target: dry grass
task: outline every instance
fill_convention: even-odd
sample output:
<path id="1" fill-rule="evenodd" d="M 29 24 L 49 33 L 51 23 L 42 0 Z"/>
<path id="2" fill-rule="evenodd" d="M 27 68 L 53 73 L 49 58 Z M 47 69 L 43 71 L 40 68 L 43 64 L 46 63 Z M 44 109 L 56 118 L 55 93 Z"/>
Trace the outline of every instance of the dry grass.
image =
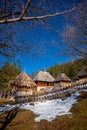
<path id="1" fill-rule="evenodd" d="M 10 96 L 9 98 L 0 98 L 0 106 L 4 105 L 5 104 L 14 104 L 14 102 L 10 100 Z"/>
<path id="2" fill-rule="evenodd" d="M 9 103 L 9 99 L 7 98 L 0 98 L 0 106 L 1 106 L 5 104 Z"/>

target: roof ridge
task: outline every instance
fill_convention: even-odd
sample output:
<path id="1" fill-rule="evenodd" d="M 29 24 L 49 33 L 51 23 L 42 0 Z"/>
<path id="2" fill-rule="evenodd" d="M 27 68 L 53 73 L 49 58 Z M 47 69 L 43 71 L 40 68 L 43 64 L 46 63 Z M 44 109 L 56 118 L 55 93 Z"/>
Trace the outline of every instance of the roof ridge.
<path id="1" fill-rule="evenodd" d="M 42 81 L 53 82 L 54 80 L 53 76 L 48 72 L 46 71 L 47 72 L 41 71 L 39 71 L 36 76 L 35 75 L 34 81 Z M 40 72 L 41 72 L 41 73 L 40 74 Z"/>

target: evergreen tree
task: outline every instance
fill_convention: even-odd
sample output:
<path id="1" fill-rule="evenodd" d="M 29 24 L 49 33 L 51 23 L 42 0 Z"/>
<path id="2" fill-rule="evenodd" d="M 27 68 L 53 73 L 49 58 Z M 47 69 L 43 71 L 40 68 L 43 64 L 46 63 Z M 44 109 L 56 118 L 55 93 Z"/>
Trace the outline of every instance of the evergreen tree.
<path id="1" fill-rule="evenodd" d="M 8 84 L 10 80 L 14 79 L 21 71 L 21 65 L 18 65 L 17 67 L 15 60 L 11 65 L 7 60 L 2 67 L 1 69 L 0 67 L 0 89 L 7 89 L 8 88 Z"/>
<path id="2" fill-rule="evenodd" d="M 59 73 L 64 73 L 73 80 L 73 78 L 74 80 L 76 76 L 79 71 L 85 66 L 87 66 L 87 58 L 83 58 L 85 59 L 80 59 L 73 62 L 64 63 L 62 64 L 53 66 L 48 69 L 49 72 L 54 78 L 58 76 Z"/>

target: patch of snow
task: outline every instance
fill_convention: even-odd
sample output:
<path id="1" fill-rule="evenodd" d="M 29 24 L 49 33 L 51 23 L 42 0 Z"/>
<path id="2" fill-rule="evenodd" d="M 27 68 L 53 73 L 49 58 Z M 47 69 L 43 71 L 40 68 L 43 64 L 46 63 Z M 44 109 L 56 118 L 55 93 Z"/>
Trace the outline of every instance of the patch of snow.
<path id="1" fill-rule="evenodd" d="M 14 106 L 9 105 L 5 105 L 1 107 L 0 108 L 0 113 L 1 113 L 8 110 L 12 109 Z"/>
<path id="2" fill-rule="evenodd" d="M 0 107 L 0 113 L 2 113 L 4 111 L 9 110 L 16 106 L 19 106 L 20 108 L 33 111 L 33 113 L 34 113 L 38 115 L 39 116 L 35 118 L 35 122 L 39 122 L 44 119 L 44 120 L 51 121 L 57 117 L 58 116 L 59 116 L 67 114 L 72 114 L 69 112 L 73 104 L 77 102 L 77 101 L 76 99 L 79 94 L 80 93 L 76 93 L 72 95 L 64 100 L 60 99 L 48 100 L 45 101 L 45 100 L 42 102 L 36 102 L 32 103 L 35 105 L 31 105 L 31 103 L 27 102 L 28 103 L 24 103 L 20 105 L 19 104 L 17 105 L 6 105 L 2 107 Z"/>
<path id="3" fill-rule="evenodd" d="M 14 105 L 7 105 L 9 104 L 5 105 L 1 107 L 0 108 L 0 114 L 4 112 L 5 111 L 11 110 L 12 108 L 16 107 L 20 107 L 21 105 L 20 104 Z"/>
<path id="4" fill-rule="evenodd" d="M 64 115 L 67 114 L 72 114 L 69 112 L 73 104 L 77 102 L 76 97 L 80 94 L 78 93 L 71 95 L 71 97 L 66 98 L 68 99 L 63 100 L 61 99 L 49 100 L 41 102 L 36 102 L 35 101 L 34 106 L 32 106 L 28 103 L 25 105 L 24 103 L 23 106 L 20 107 L 23 109 L 25 109 L 33 111 L 34 113 L 38 115 L 39 116 L 35 118 L 35 122 L 38 122 L 43 119 L 48 121 L 52 121 L 54 119 L 58 116 Z"/>

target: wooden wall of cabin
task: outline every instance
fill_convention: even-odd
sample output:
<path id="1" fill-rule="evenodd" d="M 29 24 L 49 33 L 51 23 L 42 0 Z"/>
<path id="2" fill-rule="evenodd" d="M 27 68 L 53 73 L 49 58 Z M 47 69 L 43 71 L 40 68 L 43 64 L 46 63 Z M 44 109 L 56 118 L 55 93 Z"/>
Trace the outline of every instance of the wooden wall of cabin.
<path id="1" fill-rule="evenodd" d="M 33 94 L 33 90 L 25 91 L 17 90 L 19 91 L 16 91 L 15 95 L 16 97 L 21 96 L 28 96 Z"/>
<path id="2" fill-rule="evenodd" d="M 63 82 L 60 83 L 62 87 L 66 87 L 71 86 L 71 82 L 66 81 L 68 82 L 61 81 Z"/>
<path id="3" fill-rule="evenodd" d="M 61 82 L 56 82 L 55 85 L 55 87 L 60 87 L 58 88 L 63 87 L 65 87 L 63 88 L 70 86 L 71 86 L 71 82 L 66 81 L 68 82 L 64 81 L 59 81 Z"/>
<path id="4" fill-rule="evenodd" d="M 54 83 L 52 82 L 46 82 L 40 81 L 36 81 L 37 86 L 42 86 L 43 87 L 50 86 L 54 86 Z"/>
<path id="5" fill-rule="evenodd" d="M 50 82 L 49 85 L 50 87 L 54 87 L 54 82 Z"/>
<path id="6" fill-rule="evenodd" d="M 86 82 L 87 81 L 87 77 L 83 77 L 79 78 L 77 81 L 76 79 L 76 83 L 81 83 L 79 84 Z"/>
<path id="7" fill-rule="evenodd" d="M 48 88 L 53 87 L 54 87 L 54 83 L 45 82 L 41 81 L 37 81 L 39 82 L 36 82 L 37 86 L 37 91 L 43 91 Z"/>
<path id="8" fill-rule="evenodd" d="M 21 87 L 17 86 L 14 86 L 13 89 L 15 91 L 27 91 L 25 92 L 30 91 L 37 91 L 37 87 L 32 87 L 20 86 Z"/>
<path id="9" fill-rule="evenodd" d="M 47 83 L 45 82 L 39 81 L 34 82 L 38 85 L 36 86 L 42 86 L 43 87 L 47 86 Z"/>

